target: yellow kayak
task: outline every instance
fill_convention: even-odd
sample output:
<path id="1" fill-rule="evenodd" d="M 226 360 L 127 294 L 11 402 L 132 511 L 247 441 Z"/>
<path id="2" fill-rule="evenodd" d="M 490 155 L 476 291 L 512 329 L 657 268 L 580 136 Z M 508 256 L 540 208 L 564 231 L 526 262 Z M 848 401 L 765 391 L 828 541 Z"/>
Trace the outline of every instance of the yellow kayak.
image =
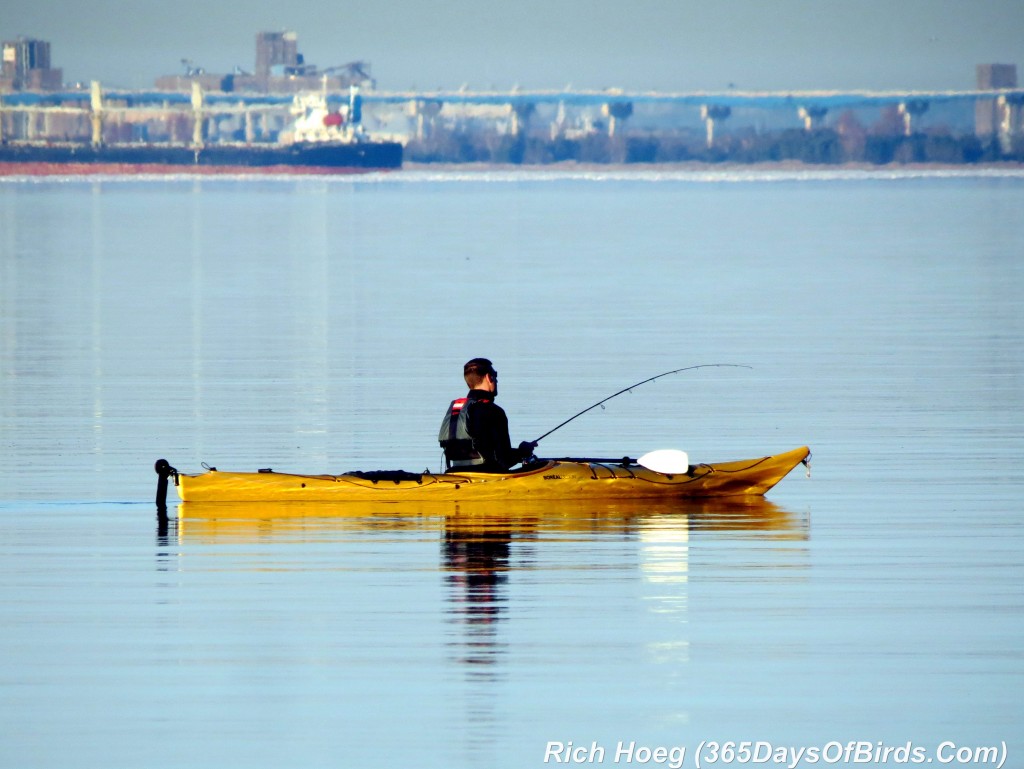
<path id="1" fill-rule="evenodd" d="M 685 473 L 667 474 L 654 471 L 627 460 L 542 460 L 521 470 L 504 473 L 459 472 L 413 474 L 402 471 L 350 472 L 338 475 L 305 475 L 264 470 L 256 472 L 227 472 L 211 469 L 199 474 L 178 473 L 163 460 L 157 462 L 157 473 L 166 472 L 172 478 L 182 502 L 371 502 L 578 499 L 660 499 L 664 500 L 732 496 L 762 496 L 800 463 L 807 463 L 811 452 L 806 446 L 783 453 L 746 460 L 691 465 Z"/>

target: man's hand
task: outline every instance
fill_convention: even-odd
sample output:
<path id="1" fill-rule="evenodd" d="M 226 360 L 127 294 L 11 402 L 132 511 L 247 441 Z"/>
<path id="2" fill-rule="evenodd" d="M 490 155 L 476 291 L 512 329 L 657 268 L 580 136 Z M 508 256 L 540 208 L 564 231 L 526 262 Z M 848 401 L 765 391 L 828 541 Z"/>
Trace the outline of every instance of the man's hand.
<path id="1" fill-rule="evenodd" d="M 518 450 L 523 459 L 527 459 L 533 456 L 535 450 L 539 443 L 535 441 L 523 441 L 518 445 Z"/>

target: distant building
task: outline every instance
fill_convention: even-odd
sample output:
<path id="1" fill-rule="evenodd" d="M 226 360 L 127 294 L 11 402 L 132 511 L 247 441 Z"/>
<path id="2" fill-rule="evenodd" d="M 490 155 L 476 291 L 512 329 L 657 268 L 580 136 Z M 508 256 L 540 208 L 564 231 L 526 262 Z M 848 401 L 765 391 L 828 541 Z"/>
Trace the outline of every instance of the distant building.
<path id="1" fill-rule="evenodd" d="M 257 34 L 255 70 L 252 74 L 238 70 L 231 74 L 210 74 L 186 61 L 187 69 L 186 74 L 162 76 L 154 83 L 159 90 L 189 92 L 193 82 L 198 82 L 205 91 L 267 93 L 291 93 L 321 89 L 325 84 L 329 91 L 345 90 L 351 85 L 373 87 L 374 82 L 369 73 L 369 64 L 361 61 L 320 69 L 315 65 L 306 63 L 298 49 L 297 34 L 291 31 L 279 32 L 262 32 Z"/>
<path id="2" fill-rule="evenodd" d="M 303 67 L 303 56 L 298 53 L 297 42 L 297 33 L 289 31 L 284 32 L 262 32 L 257 34 L 256 43 L 256 58 L 255 77 L 265 79 L 270 79 L 272 73 L 281 74 L 288 72 L 294 74 Z"/>
<path id="3" fill-rule="evenodd" d="M 977 66 L 977 85 L 979 90 L 1012 89 L 1017 89 L 1017 68 L 1015 64 L 982 64 Z"/>
<path id="4" fill-rule="evenodd" d="M 1008 110 L 1012 111 L 1013 105 L 1008 105 L 997 99 L 978 99 L 975 104 L 975 135 L 983 137 L 991 137 L 1013 130 L 1012 120 L 1008 120 Z M 987 91 L 1017 88 L 1017 66 L 1012 64 L 983 64 L 977 66 L 977 89 Z"/>
<path id="5" fill-rule="evenodd" d="M 63 85 L 62 70 L 50 67 L 50 42 L 26 38 L 19 38 L 14 41 L 6 41 L 2 43 L 2 67 L 0 67 L 0 90 L 13 91 L 51 91 L 60 90 Z"/>

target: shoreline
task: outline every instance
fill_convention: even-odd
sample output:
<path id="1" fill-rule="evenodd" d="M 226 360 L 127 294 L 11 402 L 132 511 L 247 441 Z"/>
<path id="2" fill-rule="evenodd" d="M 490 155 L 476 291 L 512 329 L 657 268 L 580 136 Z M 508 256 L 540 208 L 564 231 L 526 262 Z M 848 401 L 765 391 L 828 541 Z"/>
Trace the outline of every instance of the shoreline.
<path id="1" fill-rule="evenodd" d="M 893 173 L 1002 171 L 1024 173 L 1024 162 L 1002 161 L 979 163 L 893 163 L 880 165 L 867 163 L 811 164 L 795 161 L 747 163 L 712 163 L 693 161 L 674 163 L 582 163 L 567 161 L 558 163 L 544 164 L 457 163 L 445 162 L 433 163 L 405 162 L 398 172 L 481 173 L 493 172 L 506 173 L 625 174 L 673 173 L 684 174 L 688 173 L 701 174 L 750 172 L 766 173 L 775 172 L 788 174 L 806 172 Z"/>
<path id="2" fill-rule="evenodd" d="M 206 179 L 229 181 L 315 178 L 319 180 L 341 180 L 372 183 L 422 182 L 497 181 L 501 182 L 570 180 L 734 182 L 839 180 L 956 178 L 1024 179 L 1024 162 L 1000 161 L 973 164 L 907 163 L 878 165 L 865 163 L 811 164 L 794 161 L 750 163 L 710 163 L 693 161 L 678 163 L 584 163 L 567 161 L 549 164 L 451 163 L 406 162 L 400 168 L 377 171 L 360 169 L 353 173 L 319 173 L 314 169 L 293 168 L 272 170 L 265 168 L 189 170 L 178 167 L 162 169 L 107 169 L 100 171 L 95 167 L 79 168 L 52 164 L 45 171 L 7 168 L 0 164 L 0 183 L 16 183 L 82 180 L 125 181 Z"/>

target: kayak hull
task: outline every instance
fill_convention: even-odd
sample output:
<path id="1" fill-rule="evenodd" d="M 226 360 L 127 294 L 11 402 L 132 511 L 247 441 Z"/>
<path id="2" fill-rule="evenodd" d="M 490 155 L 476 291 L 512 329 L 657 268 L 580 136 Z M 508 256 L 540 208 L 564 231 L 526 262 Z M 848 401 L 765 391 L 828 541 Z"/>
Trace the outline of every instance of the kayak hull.
<path id="1" fill-rule="evenodd" d="M 182 502 L 375 502 L 546 499 L 609 500 L 620 499 L 686 499 L 732 496 L 762 496 L 799 464 L 808 460 L 810 452 L 806 446 L 784 453 L 747 460 L 693 465 L 686 473 L 671 475 L 654 472 L 637 465 L 580 460 L 548 460 L 531 465 L 519 472 L 499 473 L 460 472 L 456 473 L 355 472 L 338 475 L 302 475 L 265 470 L 257 472 L 223 472 L 212 469 L 200 474 L 177 473 L 175 486 Z"/>

